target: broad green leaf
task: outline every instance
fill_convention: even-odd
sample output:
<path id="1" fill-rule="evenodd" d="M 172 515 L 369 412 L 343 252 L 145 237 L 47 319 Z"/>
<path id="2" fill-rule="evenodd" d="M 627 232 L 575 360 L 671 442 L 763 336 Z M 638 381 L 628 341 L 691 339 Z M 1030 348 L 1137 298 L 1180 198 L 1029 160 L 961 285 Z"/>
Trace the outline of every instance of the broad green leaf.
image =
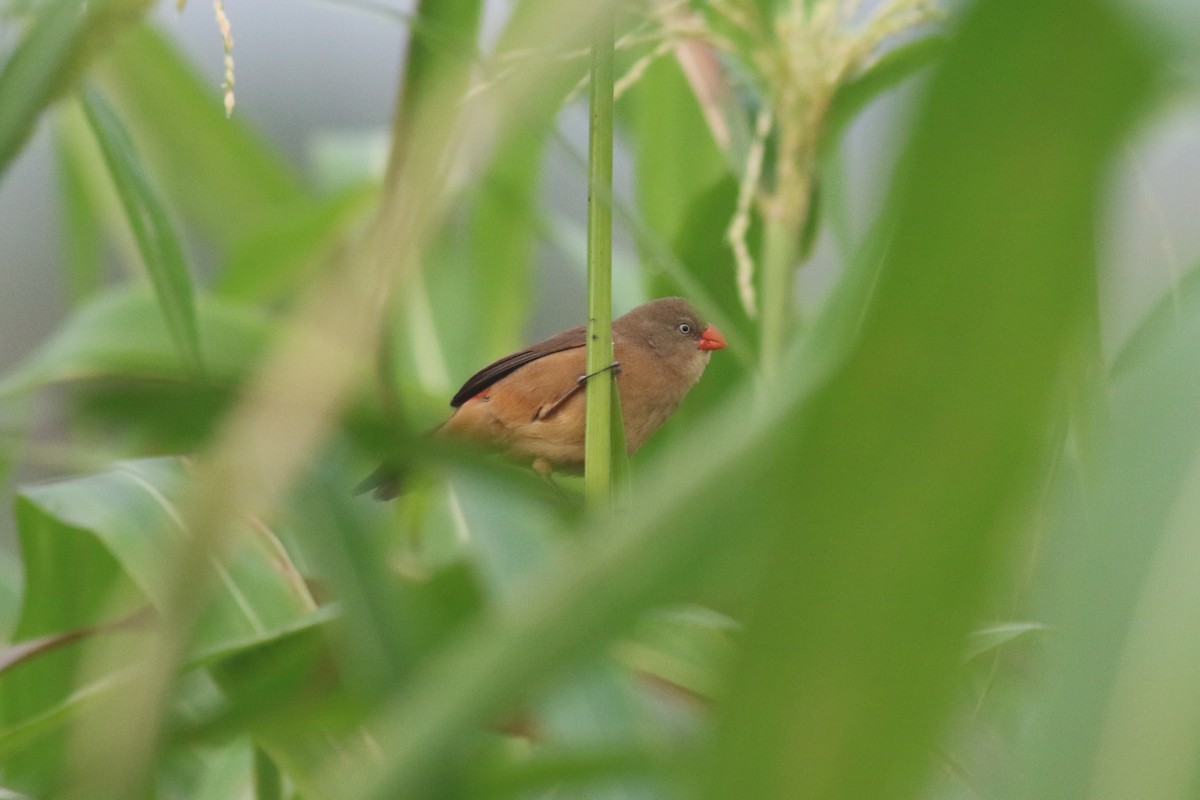
<path id="1" fill-rule="evenodd" d="M 1178 72 L 1174 77 L 1184 77 L 1194 87 L 1200 80 L 1200 9 L 1188 0 L 1121 0 L 1117 4 L 1131 20 L 1139 24 L 1148 38 L 1159 44 L 1169 53 L 1174 67 L 1178 68 Z"/>
<path id="2" fill-rule="evenodd" d="M 127 617 L 102 625 L 78 628 L 23 641 L 19 643 L 0 647 L 0 674 L 59 648 L 68 646 L 80 641 L 94 636 L 147 624 L 150 620 L 148 614 L 144 610 L 131 612 Z"/>
<path id="3" fill-rule="evenodd" d="M 234 247 L 221 272 L 215 289 L 219 294 L 244 300 L 257 300 L 285 298 L 292 294 L 328 260 L 336 256 L 339 246 L 354 222 L 360 220 L 376 199 L 377 192 L 372 186 L 341 193 L 327 199 L 300 202 L 293 213 L 285 213 L 244 238 Z"/>
<path id="4" fill-rule="evenodd" d="M 240 118 L 226 119 L 216 86 L 208 86 L 182 58 L 173 44 L 151 27 L 142 26 L 123 39 L 106 60 L 98 64 L 95 77 L 119 113 L 141 155 L 172 204 L 188 218 L 196 221 L 221 247 L 228 248 L 269 225 L 277 225 L 284 214 L 295 213 L 306 196 L 298 180 L 279 155 L 269 148 Z"/>
<path id="5" fill-rule="evenodd" d="M 16 774 L 24 782 L 42 781 L 48 783 L 61 767 L 62 732 L 80 715 L 90 711 L 119 687 L 129 685 L 136 677 L 132 670 L 116 672 L 69 692 L 58 701 L 14 724 L 6 724 L 0 732 L 0 759 L 8 768 L 7 775 L 10 781 Z M 20 774 L 28 771 L 27 765 L 19 762 L 29 762 L 32 756 L 50 767 L 42 776 L 34 778 Z M 39 677 L 38 684 L 44 686 L 48 683 L 44 675 Z M 45 742 L 57 736 L 58 740 L 51 745 Z"/>
<path id="6" fill-rule="evenodd" d="M 189 752 L 186 763 L 178 754 L 163 765 L 168 775 L 159 777 L 157 797 L 184 798 L 191 800 L 227 800 L 253 796 L 247 793 L 254 777 L 253 746 L 247 737 L 240 737 L 216 747 L 197 748 Z M 257 795 L 254 800 L 272 800 L 266 795 Z"/>
<path id="7" fill-rule="evenodd" d="M 991 556 L 1005 546 L 1009 516 L 1023 504 L 1041 463 L 1047 418 L 1063 361 L 1087 313 L 1095 279 L 1092 246 L 1096 197 L 1108 159 L 1151 86 L 1150 56 L 1102 3 L 1045 4 L 1031 0 L 992 0 L 965 11 L 953 43 L 933 80 L 896 188 L 897 226 L 857 346 L 801 425 L 789 424 L 776 435 L 805 439 L 799 457 L 775 464 L 775 497 L 791 486 L 791 504 L 776 504 L 762 521 L 774 538 L 756 609 L 747 622 L 744 656 L 735 668 L 712 761 L 732 768 L 707 770 L 703 797 L 905 797 L 917 791 L 945 716 L 964 641 L 994 576 Z"/>
<path id="8" fill-rule="evenodd" d="M 714 184 L 728 176 L 729 170 L 714 141 L 692 91 L 675 59 L 661 59 L 650 68 L 631 92 L 631 101 L 635 103 L 635 170 L 638 207 L 646 224 L 663 240 L 676 245 L 685 240 L 687 217 L 692 206 L 709 192 Z M 675 252 L 690 267 L 703 268 L 690 260 L 678 247 Z M 728 217 L 715 232 L 721 237 L 729 221 Z M 718 255 L 726 248 L 722 242 Z"/>
<path id="9" fill-rule="evenodd" d="M 1008 644 L 1031 633 L 1039 633 L 1047 631 L 1048 627 L 1042 623 L 1030 622 L 1011 622 L 984 627 L 971 632 L 965 659 L 970 660 Z"/>
<path id="10" fill-rule="evenodd" d="M 1050 583 L 1040 615 L 1053 627 L 1041 689 L 1030 700 L 1037 713 L 1024 746 L 1018 774 L 1028 795 L 1057 796 L 1188 798 L 1194 795 L 1200 689 L 1193 671 L 1198 644 L 1191 622 L 1200 607 L 1193 578 L 1200 566 L 1195 533 L 1200 514 L 1196 507 L 1200 422 L 1194 410 L 1200 401 L 1200 284 L 1193 274 L 1180 288 L 1177 307 L 1168 299 L 1137 332 L 1119 357 L 1102 407 L 1082 430 L 1087 437 L 1080 449 L 1092 457 L 1079 466 L 1080 496 L 1064 495 L 1056 511 L 1062 528 L 1050 557 L 1053 574 L 1070 573 L 1070 580 Z"/>
<path id="11" fill-rule="evenodd" d="M 558 526 L 541 506 L 512 492 L 512 488 L 470 474 L 456 476 L 451 500 L 488 591 L 503 609 L 520 595 L 524 582 L 559 557 L 561 542 L 556 542 L 554 534 Z M 548 751 L 581 752 L 616 749 L 632 751 L 644 744 L 637 699 L 628 674 L 603 659 L 577 670 L 557 683 L 530 708 L 515 712 L 531 716 L 543 748 Z M 589 791 L 575 790 L 579 797 L 611 797 L 616 789 L 610 785 Z"/>
<path id="12" fill-rule="evenodd" d="M 611 784 L 614 779 L 643 779 L 653 776 L 662 766 L 659 760 L 647 755 L 644 749 L 630 751 L 613 748 L 594 748 L 589 750 L 538 752 L 516 764 L 493 765 L 470 778 L 463 796 L 488 800 L 501 800 L 539 796 L 547 792 L 562 792 L 564 787 L 572 787 L 572 797 L 583 787 Z M 634 796 L 653 798 L 662 796 L 661 792 L 650 790 Z"/>
<path id="13" fill-rule="evenodd" d="M 0 730 L 0 763 L 40 748 L 43 753 L 50 749 L 45 741 L 67 728 L 81 715 L 102 707 L 102 702 L 138 678 L 136 670 L 132 668 L 108 674 L 74 690 L 38 713 Z M 228 676 L 223 687 L 234 691 L 250 682 L 249 674 L 237 668 L 249 665 L 248 657 L 258 654 L 260 658 L 258 671 L 270 670 L 280 644 L 294 638 L 307 638 L 313 643 L 320 641 L 318 632 L 334 615 L 330 609 L 322 609 L 296 622 L 259 635 L 222 643 L 192 656 L 185 666 L 185 671 L 203 667 Z M 176 737 L 192 743 L 206 726 L 220 725 L 225 739 L 231 730 L 245 730 L 254 726 L 260 719 L 295 699 L 294 685 L 268 694 L 262 690 L 268 686 L 260 680 L 255 685 L 261 702 L 236 705 L 236 714 L 228 711 L 219 719 L 192 719 L 178 724 Z M 181 692 L 181 706 L 189 703 L 186 689 Z M 220 774 L 211 776 L 205 780 L 217 780 Z M 96 629 L 95 633 L 102 635 L 108 631 Z M 44 684 L 46 677 L 44 672 L 40 677 Z"/>
<path id="14" fill-rule="evenodd" d="M 50 568 L 59 545 L 54 538 L 64 527 L 94 538 L 117 562 L 122 572 L 154 606 L 161 606 L 169 596 L 170 587 L 163 583 L 169 572 L 163 568 L 189 533 L 181 528 L 182 515 L 176 501 L 186 485 L 187 473 L 184 463 L 176 459 L 154 459 L 119 463 L 106 472 L 26 489 L 19 499 L 18 522 L 33 533 L 22 532 L 22 552 L 50 555 Z M 213 570 L 215 576 L 214 597 L 208 614 L 197 633 L 193 646 L 198 652 L 249 637 L 260 637 L 297 620 L 313 609 L 311 598 L 273 533 L 247 522 L 233 556 L 209 555 L 209 563 L 196 568 Z M 31 583 L 26 596 L 40 589 Z M 44 574 L 38 580 L 53 580 L 53 576 Z"/>
<path id="15" fill-rule="evenodd" d="M 519 134 L 497 154 L 475 189 L 464 197 L 462 214 L 455 215 L 426 259 L 426 270 L 408 300 L 404 325 L 396 327 L 396 348 L 410 365 L 400 372 L 418 375 L 420 388 L 444 396 L 482 364 L 519 348 L 525 339 L 536 268 L 536 247 L 542 213 L 537 200 L 548 117 L 531 119 Z"/>
<path id="16" fill-rule="evenodd" d="M 689 606 L 660 611 L 649 615 L 639 623 L 631 636 L 617 645 L 616 651 L 621 661 L 639 673 L 696 696 L 711 699 L 717 695 L 726 669 L 734 652 L 734 634 L 739 626 L 730 618 L 701 606 Z"/>
<path id="17" fill-rule="evenodd" d="M 0 174 L 4 171 L 30 135 L 41 113 L 73 84 L 99 50 L 112 38 L 137 21 L 151 4 L 149 0 L 49 0 L 38 5 L 34 21 L 5 64 L 0 77 Z"/>
<path id="18" fill-rule="evenodd" d="M 220 743 L 232 732 L 251 734 L 256 744 L 306 797 L 317 764 L 337 756 L 338 737 L 345 736 L 353 720 L 351 700 L 342 689 L 340 676 L 334 671 L 336 662 L 331 646 L 328 625 L 318 627 L 303 624 L 272 638 L 223 657 L 208 668 L 221 690 L 221 706 L 209 720 L 199 720 L 202 727 L 197 731 L 180 730 L 185 744 L 208 727 L 209 738 Z"/>
<path id="19" fill-rule="evenodd" d="M 40 515 L 22 515 L 23 503 L 18 499 L 17 518 L 25 575 L 21 614 L 13 638 L 18 642 L 119 618 L 139 607 L 136 599 L 114 607 L 113 596 L 129 597 L 131 587 L 112 555 L 92 537 L 79 530 L 58 525 L 54 520 Z M 10 757 L 3 759 L 7 783 L 44 793 L 62 771 L 66 739 L 64 727 L 80 704 L 90 703 L 95 692 L 75 682 L 80 663 L 79 647 L 63 647 L 43 654 L 0 675 L 0 753 L 9 748 Z M 25 746 L 35 739 L 38 746 Z"/>
<path id="20" fill-rule="evenodd" d="M 148 276 L 170 334 L 189 369 L 197 373 L 203 369 L 202 349 L 197 323 L 193 288 L 181 241 L 171 220 L 167 209 L 142 165 L 140 158 L 120 120 L 100 93 L 88 87 L 82 97 L 84 110 L 107 163 Z"/>
<path id="21" fill-rule="evenodd" d="M 12 395 L 31 391 L 48 385 L 100 378 L 149 378 L 186 381 L 189 377 L 180 362 L 155 301 L 147 292 L 120 288 L 100 295 L 79 309 L 44 345 L 0 382 L 0 395 Z M 204 297 L 199 301 L 197 326 L 206 344 L 206 375 L 209 380 L 229 382 L 245 374 L 261 353 L 267 338 L 267 326 L 258 311 Z"/>
<path id="22" fill-rule="evenodd" d="M 105 472 L 25 489 L 18 498 L 16 514 L 26 575 L 24 603 L 16 636 L 19 641 L 119 618 L 147 601 L 161 607 L 170 592 L 167 567 L 188 534 L 180 527 L 182 516 L 176 503 L 188 477 L 183 463 L 175 458 L 121 462 Z M 311 615 L 314 606 L 301 579 L 274 535 L 264 526 L 246 523 L 234 549 L 227 555 L 211 554 L 194 568 L 212 571 L 212 594 L 192 643 L 194 653 L 242 652 L 279 638 Z M 73 721 L 76 702 L 70 698 L 81 680 L 82 651 L 79 647 L 60 647 L 41 654 L 0 675 L 0 711 L 7 734 L 0 734 L 0 742 L 36 735 L 40 745 L 25 749 L 11 763 L 12 774 L 45 791 L 61 772 L 65 722 Z M 139 628 L 106 633 L 102 642 L 110 652 L 117 639 L 127 643 L 118 649 L 125 667 L 144 656 L 145 637 Z"/>
<path id="23" fill-rule="evenodd" d="M 1162 349 L 1169 346 L 1185 327 L 1180 312 L 1182 308 L 1197 302 L 1194 298 L 1200 295 L 1200 268 L 1194 267 L 1183 276 L 1178 285 L 1156 304 L 1129 336 L 1112 359 L 1111 373 L 1115 381 L 1122 379 L 1125 373 L 1150 359 L 1155 358 Z"/>
<path id="24" fill-rule="evenodd" d="M 509 352 L 520 346 L 527 320 L 534 286 L 538 221 L 543 212 L 538 203 L 543 155 L 547 139 L 546 130 L 552 120 L 529 120 L 494 158 L 473 195 L 469 228 L 470 246 L 467 263 L 479 302 L 481 328 L 479 342 L 499 352 Z"/>

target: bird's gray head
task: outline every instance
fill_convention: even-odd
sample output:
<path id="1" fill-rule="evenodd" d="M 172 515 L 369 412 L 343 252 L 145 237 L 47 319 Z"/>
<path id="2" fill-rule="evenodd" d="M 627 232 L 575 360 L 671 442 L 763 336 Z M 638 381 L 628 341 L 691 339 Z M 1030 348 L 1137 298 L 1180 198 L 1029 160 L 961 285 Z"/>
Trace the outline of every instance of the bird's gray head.
<path id="1" fill-rule="evenodd" d="M 614 329 L 618 335 L 637 341 L 657 351 L 678 352 L 699 351 L 707 355 L 707 351 L 724 348 L 726 343 L 719 331 L 713 326 L 709 325 L 687 301 L 679 297 L 666 297 L 644 303 L 614 321 Z"/>

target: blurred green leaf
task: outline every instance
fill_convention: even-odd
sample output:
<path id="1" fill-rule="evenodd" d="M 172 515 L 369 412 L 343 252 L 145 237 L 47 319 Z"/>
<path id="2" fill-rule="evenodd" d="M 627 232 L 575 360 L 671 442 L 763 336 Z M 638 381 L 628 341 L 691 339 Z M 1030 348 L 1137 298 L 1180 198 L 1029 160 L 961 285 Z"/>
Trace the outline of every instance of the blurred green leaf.
<path id="1" fill-rule="evenodd" d="M 687 244 L 685 222 L 692 206 L 710 192 L 712 186 L 729 175 L 725 160 L 714 142 L 696 99 L 675 59 L 659 59 L 646 73 L 631 91 L 636 105 L 634 124 L 635 170 L 638 207 L 647 225 L 665 242 Z M 732 206 L 729 215 L 714 233 L 721 240 L 719 252 L 728 249 L 723 240 L 724 231 L 732 217 Z M 685 263 L 693 267 L 702 267 L 707 259 L 696 264 L 677 248 L 676 252 Z"/>
<path id="2" fill-rule="evenodd" d="M 475 188 L 463 198 L 463 211 L 453 218 L 429 254 L 422 279 L 409 298 L 404 324 L 396 330 L 397 350 L 404 354 L 406 368 L 400 372 L 418 376 L 420 389 L 441 394 L 452 392 L 459 382 L 484 363 L 519 348 L 525 340 L 537 262 L 536 249 L 543 211 L 538 202 L 544 146 L 549 117 L 535 117 L 497 154 Z"/>
<path id="3" fill-rule="evenodd" d="M 317 567 L 316 572 L 356 624 L 334 625 L 335 633 L 343 639 L 337 654 L 360 698 L 370 700 L 415 667 L 421 657 L 464 619 L 478 611 L 479 597 L 473 574 L 462 565 L 461 557 L 440 564 L 418 561 L 402 573 L 395 568 L 391 540 L 378 534 L 379 515 L 383 512 L 372 498 L 352 498 L 347 484 L 339 479 L 343 475 L 328 466 L 305 479 L 298 491 L 294 507 L 296 536 Z"/>
<path id="4" fill-rule="evenodd" d="M 862 74 L 839 86 L 831 101 L 822 133 L 822 147 L 828 147 L 839 141 L 848 126 L 866 107 L 886 92 L 931 66 L 945 53 L 949 43 L 945 37 L 937 35 L 927 35 L 891 49 Z"/>
<path id="5" fill-rule="evenodd" d="M 425 159 L 438 159 L 442 142 L 425 142 L 412 131 L 441 129 L 452 110 L 439 103 L 428 102 L 429 97 L 461 97 L 465 95 L 478 50 L 477 43 L 483 5 L 481 0 L 445 0 L 437 3 L 420 5 L 410 25 L 411 34 L 402 82 L 397 99 L 392 132 L 392 149 L 385 184 L 389 184 L 413 165 Z M 429 149 L 419 152 L 413 149 L 418 145 Z"/>
<path id="6" fill-rule="evenodd" d="M 163 765 L 167 768 L 160 770 L 157 797 L 193 800 L 227 800 L 251 797 L 247 792 L 252 780 L 253 765 L 252 744 L 243 736 L 215 747 L 196 748 L 188 752 L 186 761 L 177 753 Z M 255 800 L 269 800 L 256 797 Z"/>
<path id="7" fill-rule="evenodd" d="M 128 600 L 114 607 L 113 598 L 119 595 L 128 598 L 130 585 L 113 557 L 95 538 L 78 529 L 64 527 L 45 515 L 32 513 L 20 498 L 16 510 L 25 577 L 21 614 L 12 638 L 18 642 L 107 621 L 137 609 L 139 602 Z M 89 704 L 95 692 L 75 683 L 81 655 L 79 647 L 63 647 L 0 674 L 0 753 L 8 752 L 4 762 L 6 783 L 41 794 L 48 789 L 62 772 L 66 738 L 63 728 L 76 709 Z"/>
<path id="8" fill-rule="evenodd" d="M 226 119 L 217 88 L 204 82 L 164 36 L 146 25 L 132 32 L 97 66 L 96 78 L 119 113 L 146 164 L 164 190 L 172 206 L 197 223 L 223 248 L 229 248 L 267 226 L 278 225 L 284 216 L 297 213 L 306 195 L 298 180 L 282 158 L 237 117 Z"/>
<path id="9" fill-rule="evenodd" d="M 691 606 L 655 612 L 640 622 L 630 637 L 617 645 L 617 652 L 621 661 L 636 671 L 676 688 L 700 697 L 712 698 L 717 695 L 725 671 L 734 652 L 734 634 L 739 625 L 728 617 L 701 606 Z"/>
<path id="10" fill-rule="evenodd" d="M 28 138 L 44 109 L 72 85 L 99 50 L 126 27 L 137 21 L 151 4 L 150 0 L 47 0 L 36 7 L 37 17 L 6 63 L 0 77 L 0 174 L 4 171 Z"/>
<path id="11" fill-rule="evenodd" d="M 1188 0 L 1120 0 L 1116 4 L 1132 20 L 1138 23 L 1147 37 L 1163 48 L 1175 67 L 1181 67 L 1194 87 L 1200 79 L 1200 8 Z"/>
<path id="12" fill-rule="evenodd" d="M 18 642 L 120 617 L 148 600 L 161 606 L 170 591 L 164 566 L 188 534 L 179 527 L 182 516 L 174 500 L 184 485 L 186 470 L 179 459 L 158 459 L 119 463 L 106 472 L 27 489 L 18 497 L 16 513 L 26 576 L 24 603 L 16 637 Z M 266 527 L 247 521 L 234 553 L 224 555 L 209 554 L 207 563 L 195 567 L 215 571 L 214 590 L 192 644 L 197 653 L 242 653 L 290 633 L 310 616 L 314 607 L 303 582 L 276 538 Z M 81 652 L 79 647 L 59 647 L 40 653 L 0 675 L 0 712 L 6 732 L 0 741 L 19 742 L 36 735 L 40 745 L 22 750 L 10 773 L 44 789 L 60 774 L 63 755 L 63 724 L 71 720 L 85 698 L 71 699 L 80 679 Z M 129 638 L 130 645 L 120 648 L 122 663 L 129 664 L 143 654 L 135 633 L 108 632 L 104 639 Z"/>
<path id="13" fill-rule="evenodd" d="M 341 689 L 326 626 L 316 627 L 306 620 L 271 638 L 223 656 L 208 667 L 221 691 L 221 707 L 212 719 L 202 720 L 200 731 L 180 730 L 181 735 L 208 733 L 210 738 L 221 741 L 232 733 L 250 733 L 257 744 L 304 795 L 308 797 L 315 765 L 337 755 L 337 742 L 353 721 L 350 704 Z"/>
<path id="14" fill-rule="evenodd" d="M 37 351 L 0 382 L 0 396 L 27 392 L 52 384 L 99 378 L 147 378 L 182 381 L 189 377 L 182 367 L 154 299 L 142 290 L 118 289 L 100 295 L 85 305 Z M 206 345 L 206 375 L 209 380 L 231 381 L 244 374 L 256 361 L 267 341 L 268 327 L 259 313 L 235 304 L 204 298 L 199 301 L 197 324 Z"/>
<path id="15" fill-rule="evenodd" d="M 1041 623 L 1031 622 L 1011 622 L 989 626 L 972 631 L 969 641 L 965 658 L 971 660 L 985 653 L 992 651 L 1029 634 L 1044 632 L 1048 630 L 1047 626 Z"/>
<path id="16" fill-rule="evenodd" d="M 182 243 L 164 205 L 144 168 L 132 142 L 119 119 L 103 97 L 95 89 L 87 88 L 82 96 L 84 110 L 107 163 L 165 322 L 185 364 L 194 372 L 202 371 L 203 359 L 192 285 Z"/>
<path id="17" fill-rule="evenodd" d="M 77 628 L 63 632 L 50 634 L 15 644 L 0 647 L 0 674 L 30 660 L 37 658 L 58 648 L 65 647 L 92 636 L 112 631 L 133 627 L 140 623 L 148 621 L 147 615 L 140 611 L 136 611 L 124 619 L 99 626 Z"/>
<path id="18" fill-rule="evenodd" d="M 468 262 L 480 312 L 480 344 L 486 343 L 495 352 L 510 352 L 521 345 L 533 295 L 539 219 L 543 213 L 539 203 L 541 185 L 543 153 L 552 119 L 545 118 L 526 122 L 495 156 L 480 182 L 472 200 Z"/>
<path id="19" fill-rule="evenodd" d="M 136 677 L 132 671 L 115 672 L 63 695 L 59 702 L 55 702 L 14 724 L 6 725 L 0 732 L 0 758 L 7 766 L 6 775 L 10 781 L 15 776 L 24 783 L 49 783 L 61 768 L 62 733 L 79 715 L 88 711 L 120 685 L 127 685 Z M 30 777 L 27 763 L 35 759 L 47 766 L 40 777 Z M 34 685 L 48 687 L 49 683 L 42 674 Z M 57 735 L 59 739 L 52 744 L 47 744 L 46 740 Z"/>
<path id="20" fill-rule="evenodd" d="M 362 218 L 378 198 L 375 187 L 359 187 L 321 200 L 300 202 L 292 213 L 285 213 L 251 233 L 234 246 L 220 273 L 215 290 L 223 295 L 244 300 L 264 300 L 288 297 L 327 260 L 334 257 L 343 237 L 352 224 Z"/>
<path id="21" fill-rule="evenodd" d="M 765 578 L 726 700 L 723 723 L 703 794 L 708 797 L 904 797 L 920 784 L 950 698 L 950 678 L 960 663 L 963 641 L 993 576 L 989 558 L 1011 533 L 1002 526 L 1033 484 L 1045 442 L 1046 415 L 1064 356 L 1086 312 L 1095 277 L 1092 252 L 1095 197 L 1110 153 L 1133 120 L 1151 83 L 1150 56 L 1102 3 L 980 2 L 967 11 L 932 85 L 896 189 L 898 224 L 855 351 L 801 424 L 780 429 L 779 438 L 805 437 L 798 459 L 777 464 L 773 497 L 791 489 L 792 503 L 774 505 L 762 523 L 775 534 Z"/>
<path id="22" fill-rule="evenodd" d="M 525 581 L 558 557 L 562 541 L 556 542 L 554 533 L 559 527 L 540 504 L 513 492 L 511 487 L 478 476 L 457 475 L 451 500 L 464 527 L 464 535 L 475 553 L 488 590 L 503 608 L 520 596 Z M 645 744 L 633 688 L 627 676 L 602 659 L 579 669 L 553 687 L 530 711 L 540 744 L 551 751 L 580 752 L 615 749 L 634 751 Z M 611 797 L 616 790 L 612 785 L 587 791 L 577 790 L 580 797 Z"/>
<path id="23" fill-rule="evenodd" d="M 1092 792 L 1101 797 L 1187 798 L 1194 794 L 1198 690 L 1192 671 L 1198 645 L 1190 626 L 1200 606 L 1194 588 L 1200 557 L 1196 550 L 1196 466 L 1200 448 L 1200 349 L 1200 283 L 1193 274 L 1181 285 L 1177 306 L 1169 298 L 1147 319 L 1119 356 L 1104 402 L 1081 429 L 1081 450 L 1093 456 L 1078 467 L 1079 494 L 1064 494 L 1056 511 L 1063 530 L 1051 554 L 1047 576 L 1069 573 L 1071 579 L 1049 582 L 1041 615 L 1054 628 L 1040 690 L 1030 700 L 1037 713 L 1024 745 L 1019 773 L 1026 792 L 1058 797 Z"/>
<path id="24" fill-rule="evenodd" d="M 22 530 L 22 553 L 55 554 L 59 545 L 53 538 L 65 527 L 94 537 L 117 562 L 124 573 L 153 604 L 162 605 L 170 593 L 164 582 L 168 573 L 161 568 L 188 533 L 180 528 L 181 514 L 175 500 L 185 485 L 187 471 L 183 462 L 176 459 L 151 459 L 118 463 L 105 472 L 27 489 L 19 497 L 18 518 L 22 528 L 34 531 L 29 535 Z M 259 637 L 302 617 L 314 609 L 306 588 L 275 536 L 267 529 L 248 520 L 233 556 L 211 554 L 208 566 L 219 576 L 208 615 L 198 630 L 193 646 L 199 651 L 248 637 Z"/>
<path id="25" fill-rule="evenodd" d="M 18 616 L 23 585 L 23 578 L 18 559 L 5 548 L 0 550 L 0 641 L 7 642 Z"/>
<path id="26" fill-rule="evenodd" d="M 55 152 L 59 194 L 62 211 L 65 262 L 69 297 L 76 304 L 95 294 L 101 287 L 104 266 L 103 229 L 101 210 L 94 191 L 95 175 L 80 143 L 84 136 L 77 120 L 66 114 L 57 114 L 55 120 Z"/>
<path id="27" fill-rule="evenodd" d="M 1193 267 L 1182 277 L 1177 286 L 1172 287 L 1158 303 L 1151 309 L 1119 348 L 1112 360 L 1110 372 L 1114 380 L 1121 381 L 1128 372 L 1153 359 L 1165 348 L 1170 347 L 1186 328 L 1186 322 L 1182 317 L 1182 309 L 1199 302 L 1196 298 L 1200 296 L 1200 267 Z"/>

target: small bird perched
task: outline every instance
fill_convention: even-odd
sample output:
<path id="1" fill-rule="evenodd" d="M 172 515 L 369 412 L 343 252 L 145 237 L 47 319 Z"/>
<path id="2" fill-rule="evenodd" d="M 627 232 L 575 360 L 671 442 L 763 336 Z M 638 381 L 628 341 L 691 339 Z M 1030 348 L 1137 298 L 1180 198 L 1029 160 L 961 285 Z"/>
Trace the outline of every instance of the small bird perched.
<path id="1" fill-rule="evenodd" d="M 481 443 L 516 460 L 531 462 L 536 472 L 548 476 L 553 469 L 580 473 L 584 463 L 585 415 L 585 364 L 586 330 L 581 325 L 491 363 L 469 378 L 452 399 L 453 414 L 435 431 L 437 435 Z M 680 297 L 668 297 L 644 303 L 613 321 L 614 363 L 628 453 L 633 454 L 670 417 L 702 374 L 713 351 L 727 346 L 723 336 Z M 394 488 L 380 481 L 375 496 L 385 500 L 394 495 Z"/>

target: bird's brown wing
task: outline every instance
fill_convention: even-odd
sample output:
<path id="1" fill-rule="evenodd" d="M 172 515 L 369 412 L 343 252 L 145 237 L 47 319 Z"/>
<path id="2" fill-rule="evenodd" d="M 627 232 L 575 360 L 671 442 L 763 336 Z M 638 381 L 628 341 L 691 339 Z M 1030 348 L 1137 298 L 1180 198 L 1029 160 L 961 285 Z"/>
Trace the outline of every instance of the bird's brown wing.
<path id="1" fill-rule="evenodd" d="M 523 350 L 506 356 L 488 365 L 469 378 L 451 400 L 450 406 L 456 408 L 485 390 L 501 379 L 523 366 L 550 354 L 585 346 L 586 342 L 586 329 L 581 326 L 563 332 Z"/>

